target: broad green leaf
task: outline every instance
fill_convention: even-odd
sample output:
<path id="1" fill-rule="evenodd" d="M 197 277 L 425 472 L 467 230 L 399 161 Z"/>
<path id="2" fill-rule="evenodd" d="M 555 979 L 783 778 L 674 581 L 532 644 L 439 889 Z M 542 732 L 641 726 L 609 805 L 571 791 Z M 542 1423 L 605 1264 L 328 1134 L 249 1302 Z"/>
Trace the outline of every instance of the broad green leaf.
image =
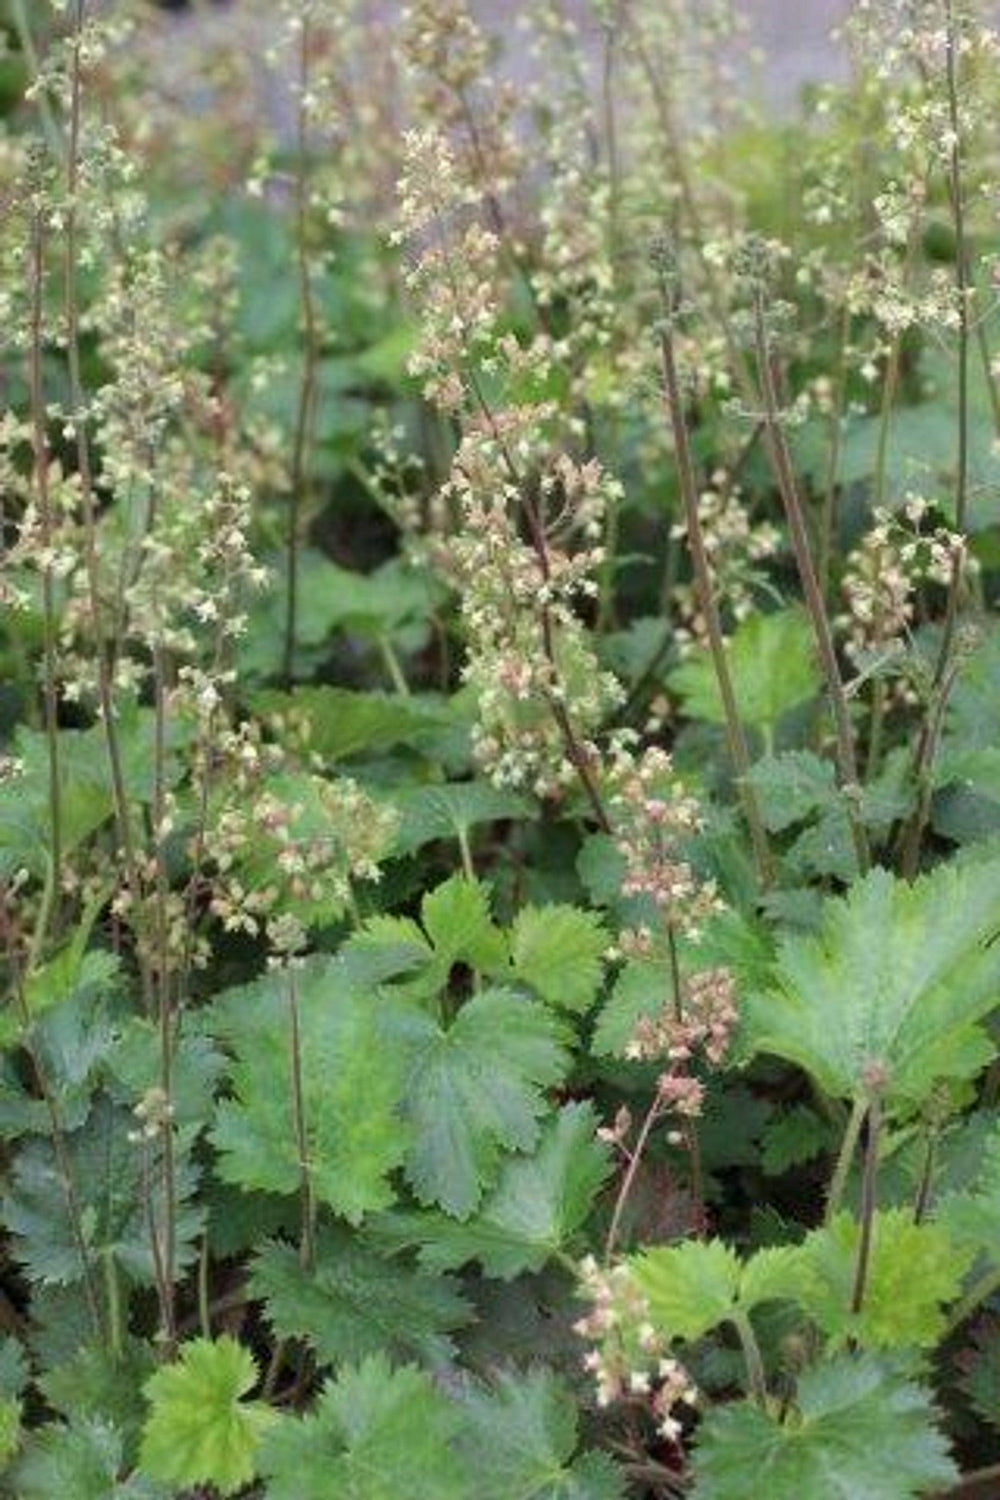
<path id="1" fill-rule="evenodd" d="M 937 1206 L 936 1217 L 963 1246 L 978 1254 L 986 1254 L 995 1263 L 1000 1263 L 1000 1125 L 995 1124 L 981 1146 L 982 1156 L 974 1184 L 967 1190 L 946 1193 Z"/>
<path id="2" fill-rule="evenodd" d="M 496 1178 L 502 1151 L 531 1151 L 539 1138 L 539 1118 L 546 1110 L 544 1091 L 563 1080 L 569 1061 L 560 1024 L 543 1006 L 509 990 L 490 988 L 469 999 L 446 1029 L 424 1013 L 414 1013 L 406 1022 L 407 1077 L 404 1114 L 410 1129 L 411 1144 L 404 1159 L 407 1176 L 421 1202 L 439 1204 L 457 1218 L 467 1218 L 480 1202 L 484 1191 Z M 405 1048 L 395 1043 L 400 1059 Z"/>
<path id="3" fill-rule="evenodd" d="M 410 1366 L 393 1370 L 384 1356 L 372 1356 L 356 1367 L 348 1367 L 324 1387 L 314 1412 L 302 1418 L 285 1417 L 268 1437 L 259 1465 L 268 1478 L 268 1500 L 377 1500 L 468 1500 L 477 1483 L 454 1447 L 461 1416 L 455 1403 L 448 1401 L 427 1375 Z"/>
<path id="4" fill-rule="evenodd" d="M 455 1353 L 448 1332 L 470 1321 L 471 1311 L 451 1280 L 412 1270 L 380 1256 L 375 1248 L 354 1236 L 327 1229 L 318 1235 L 315 1266 L 306 1272 L 296 1249 L 285 1243 L 270 1241 L 255 1257 L 250 1285 L 251 1294 L 265 1303 L 268 1320 L 279 1337 L 303 1339 L 311 1343 L 321 1364 L 358 1363 L 369 1355 L 385 1350 L 395 1357 L 415 1357 L 431 1365 L 440 1365 Z"/>
<path id="5" fill-rule="evenodd" d="M 100 1095 L 84 1125 L 63 1138 L 64 1157 L 60 1160 L 48 1138 L 29 1139 L 17 1153 L 0 1216 L 15 1239 L 13 1252 L 37 1281 L 69 1285 L 84 1278 L 79 1236 L 85 1245 L 91 1276 L 98 1276 L 104 1257 L 110 1257 L 131 1277 L 147 1284 L 156 1278 L 150 1239 L 150 1212 L 161 1237 L 166 1231 L 162 1179 L 162 1149 L 158 1141 L 148 1143 L 145 1163 L 143 1150 L 133 1139 L 137 1121 L 131 1111 L 117 1108 Z M 203 1213 L 193 1200 L 198 1176 L 190 1158 L 191 1132 L 179 1131 L 175 1143 L 174 1160 L 176 1264 L 183 1267 L 195 1257 Z M 62 1167 L 66 1165 L 72 1180 L 72 1212 Z"/>
<path id="6" fill-rule="evenodd" d="M 813 1160 L 832 1145 L 830 1125 L 806 1105 L 792 1105 L 777 1111 L 767 1123 L 761 1137 L 762 1167 L 769 1176 L 780 1176 L 790 1168 Z"/>
<path id="7" fill-rule="evenodd" d="M 387 1175 L 403 1161 L 409 1137 L 399 1112 L 403 1094 L 405 1060 L 386 1027 L 389 1004 L 339 983 L 336 960 L 320 959 L 293 973 L 272 973 L 250 985 L 227 993 L 213 1006 L 210 1023 L 235 1051 L 231 1080 L 234 1097 L 219 1102 L 213 1136 L 220 1155 L 218 1171 L 224 1179 L 251 1190 L 290 1194 L 300 1191 L 301 1171 L 296 1135 L 290 985 L 294 985 L 298 1001 L 302 1100 L 309 1167 L 316 1197 L 356 1224 L 366 1212 L 387 1206 L 395 1197 Z"/>
<path id="8" fill-rule="evenodd" d="M 833 765 L 808 751 L 789 751 L 778 755 L 766 756 L 754 764 L 748 778 L 756 793 L 762 817 L 767 828 L 774 832 L 781 832 L 835 802 L 838 796 Z"/>
<path id="9" fill-rule="evenodd" d="M 44 876 L 51 840 L 48 742 L 44 733 L 20 727 L 14 739 L 12 754 L 23 766 L 22 774 L 4 779 L 0 787 L 0 871 L 10 874 L 21 865 L 35 875 Z M 114 804 L 111 775 L 104 732 L 99 724 L 87 730 L 60 729 L 58 734 L 60 783 L 60 833 L 63 856 L 69 854 L 112 817 Z M 129 806 L 149 802 L 153 789 L 153 713 L 150 709 L 123 710 L 118 727 L 119 750 Z M 169 726 L 164 774 L 167 787 L 176 783 L 182 769 L 178 751 L 183 748 L 192 731 L 174 719 Z"/>
<path id="10" fill-rule="evenodd" d="M 424 896 L 421 905 L 422 924 L 434 948 L 436 962 L 445 973 L 457 961 L 476 969 L 492 974 L 504 964 L 507 956 L 506 938 L 493 922 L 487 890 L 478 882 L 457 874 Z"/>
<path id="11" fill-rule="evenodd" d="M 595 999 L 602 978 L 602 959 L 608 940 L 599 918 L 593 913 L 565 905 L 551 905 L 543 907 L 524 907 L 518 915 L 512 933 L 512 960 L 516 977 L 529 985 L 549 1004 L 576 1012 L 586 1011 Z"/>
<path id="12" fill-rule="evenodd" d="M 688 1240 L 676 1245 L 654 1247 L 630 1261 L 635 1282 L 648 1300 L 651 1319 L 672 1337 L 693 1341 L 731 1316 L 737 1299 L 742 1264 L 735 1252 L 719 1240 Z"/>
<path id="13" fill-rule="evenodd" d="M 747 996 L 744 1007 L 747 1040 L 755 1052 L 782 1056 L 806 1069 L 826 1092 L 837 1097 L 864 1098 L 874 1072 L 890 1105 L 925 1100 L 937 1080 L 971 1078 L 993 1055 L 993 1046 L 978 1022 L 997 1004 L 1000 968 L 1000 860 L 995 858 L 944 865 L 911 885 L 877 869 L 856 883 L 845 898 L 825 902 L 822 929 L 815 935 L 789 934 L 781 944 L 771 984 Z"/>
<path id="14" fill-rule="evenodd" d="M 802 1374 L 795 1407 L 781 1414 L 746 1403 L 715 1406 L 704 1417 L 695 1456 L 693 1500 L 746 1500 L 749 1491 L 772 1500 L 912 1500 L 951 1485 L 958 1475 L 938 1426 L 930 1392 L 873 1357 L 841 1355 Z"/>
<path id="15" fill-rule="evenodd" d="M 288 724 L 302 719 L 309 724 L 308 749 L 331 763 L 374 752 L 382 753 L 400 744 L 430 751 L 452 720 L 447 701 L 373 691 L 365 692 L 325 684 L 300 686 L 287 693 L 267 688 L 252 696 L 253 711 L 269 719 L 276 718 Z"/>
<path id="16" fill-rule="evenodd" d="M 525 1375 L 501 1374 L 493 1389 L 471 1384 L 463 1391 L 460 1448 L 466 1453 L 471 1471 L 478 1473 L 476 1500 L 624 1500 L 624 1477 L 608 1457 L 592 1452 L 574 1458 L 578 1444 L 576 1405 L 566 1388 L 548 1371 L 534 1370 Z M 489 1464 L 480 1465 L 482 1455 L 489 1453 Z"/>
<path id="17" fill-rule="evenodd" d="M 595 1197 L 611 1170 L 609 1149 L 596 1136 L 597 1119 L 590 1105 L 574 1104 L 565 1106 L 546 1128 L 534 1156 L 507 1158 L 497 1185 L 474 1218 L 463 1224 L 438 1213 L 389 1215 L 378 1225 L 378 1234 L 393 1246 L 418 1245 L 421 1263 L 430 1271 L 447 1270 L 478 1259 L 488 1275 L 507 1279 L 527 1270 L 538 1271 L 553 1254 L 565 1249 L 585 1221 Z"/>
<path id="18" fill-rule="evenodd" d="M 739 714 L 745 723 L 772 729 L 788 711 L 818 694 L 822 680 L 815 660 L 813 640 L 806 617 L 799 608 L 768 614 L 756 612 L 740 625 L 727 644 L 727 653 Z M 687 717 L 724 725 L 725 715 L 709 651 L 701 649 L 670 674 L 670 687 L 681 696 Z"/>
<path id="19" fill-rule="evenodd" d="M 69 1420 L 91 1420 L 111 1426 L 120 1434 L 127 1461 L 135 1461 L 142 1426 L 146 1415 L 143 1387 L 156 1368 L 155 1350 L 150 1342 L 128 1336 L 117 1353 L 102 1343 L 89 1343 L 81 1348 L 71 1360 L 49 1367 L 39 1383 L 47 1401 L 56 1411 Z"/>
<path id="20" fill-rule="evenodd" d="M 144 1387 L 151 1406 L 143 1433 L 140 1463 L 153 1478 L 179 1486 L 213 1485 L 223 1496 L 234 1494 L 255 1477 L 257 1450 L 265 1432 L 277 1419 L 273 1409 L 259 1401 L 248 1402 L 242 1399 L 257 1382 L 258 1372 L 251 1353 L 226 1334 L 216 1341 L 199 1338 L 182 1346 L 177 1362 L 154 1372 Z"/>
<path id="21" fill-rule="evenodd" d="M 996 1431 L 1000 1429 L 1000 1338 L 995 1324 L 972 1334 L 971 1349 L 962 1352 L 960 1384 L 977 1415 Z"/>
<path id="22" fill-rule="evenodd" d="M 464 839 L 472 828 L 502 820 L 525 820 L 537 817 L 537 806 L 529 798 L 506 789 L 500 789 L 485 781 L 466 781 L 398 789 L 392 793 L 391 804 L 399 816 L 399 825 L 393 841 L 393 852 L 398 855 L 412 853 L 436 839 Z"/>
<path id="23" fill-rule="evenodd" d="M 875 1215 L 863 1302 L 858 1314 L 851 1310 L 861 1233 L 860 1224 L 847 1213 L 839 1213 L 830 1225 L 811 1232 L 796 1253 L 793 1281 L 796 1299 L 830 1338 L 841 1344 L 849 1339 L 866 1348 L 932 1347 L 942 1336 L 946 1322 L 944 1307 L 957 1297 L 973 1256 L 958 1245 L 944 1226 L 931 1222 L 915 1223 L 910 1208 L 882 1210 Z"/>
<path id="24" fill-rule="evenodd" d="M 616 978 L 610 996 L 599 1012 L 592 1045 L 595 1056 L 623 1056 L 640 1020 L 661 1015 L 671 1001 L 670 980 L 662 964 L 632 959 L 625 964 Z"/>
<path id="25" fill-rule="evenodd" d="M 12 1478 L 18 1500 L 52 1500 L 56 1497 L 71 1497 L 75 1500 L 172 1500 L 175 1491 L 158 1483 L 153 1476 L 135 1475 L 124 1481 L 118 1480 L 125 1461 L 121 1434 L 110 1424 L 93 1417 L 74 1421 L 67 1425 L 48 1423 L 32 1434 L 13 1472 Z"/>

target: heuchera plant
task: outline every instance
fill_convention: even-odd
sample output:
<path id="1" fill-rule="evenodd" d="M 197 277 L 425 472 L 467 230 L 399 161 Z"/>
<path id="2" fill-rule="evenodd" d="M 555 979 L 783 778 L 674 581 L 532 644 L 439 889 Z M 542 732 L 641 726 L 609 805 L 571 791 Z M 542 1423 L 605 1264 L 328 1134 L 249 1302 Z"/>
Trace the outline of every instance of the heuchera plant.
<path id="1" fill-rule="evenodd" d="M 400 15 L 351 0 L 253 0 L 176 20 L 136 0 L 1 5 L 0 698 L 0 1138 L 0 1493 L 21 1500 L 242 1496 L 256 1500 L 746 1500 L 918 1500 L 1000 1487 L 999 714 L 995 156 L 1000 40 L 985 12 L 947 0 L 855 0 L 840 32 L 849 82 L 809 91 L 789 124 L 750 104 L 751 33 L 728 0 L 539 1 L 496 37 L 464 0 L 416 0 Z"/>

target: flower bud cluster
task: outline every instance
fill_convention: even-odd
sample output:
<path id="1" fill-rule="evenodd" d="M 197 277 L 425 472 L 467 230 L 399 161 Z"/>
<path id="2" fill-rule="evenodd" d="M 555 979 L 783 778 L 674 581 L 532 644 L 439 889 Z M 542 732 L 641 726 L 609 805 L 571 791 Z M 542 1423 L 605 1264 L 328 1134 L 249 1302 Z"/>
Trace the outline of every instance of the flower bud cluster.
<path id="1" fill-rule="evenodd" d="M 722 470 L 712 474 L 712 487 L 702 491 L 698 498 L 698 512 L 717 603 L 721 611 L 736 624 L 747 619 L 754 607 L 755 588 L 762 578 L 761 564 L 777 554 L 781 546 L 781 535 L 777 527 L 766 521 L 754 522 L 738 485 L 731 484 L 728 475 Z M 707 627 L 701 608 L 697 590 L 690 580 L 674 587 L 672 598 L 680 618 L 677 637 L 682 652 L 708 644 Z M 671 534 L 674 539 L 685 539 L 688 529 L 683 521 L 672 526 Z"/>
<path id="2" fill-rule="evenodd" d="M 843 636 L 847 655 L 859 665 L 867 655 L 901 653 L 913 619 L 920 588 L 929 583 L 948 589 L 956 568 L 973 569 L 978 565 L 970 555 L 964 538 L 942 526 L 927 526 L 933 509 L 926 498 L 910 493 L 899 515 L 880 508 L 874 514 L 874 524 L 848 557 L 842 585 L 846 609 L 836 621 Z"/>
<path id="3" fill-rule="evenodd" d="M 591 1310 L 573 1326 L 575 1332 L 593 1346 L 584 1357 L 584 1367 L 595 1381 L 597 1406 L 606 1407 L 616 1401 L 634 1402 L 649 1410 L 662 1437 L 670 1441 L 679 1440 L 683 1426 L 676 1414 L 678 1406 L 696 1407 L 699 1392 L 682 1364 L 669 1354 L 669 1338 L 650 1321 L 648 1302 L 636 1285 L 627 1262 L 604 1268 L 590 1255 L 579 1266 L 581 1295 L 591 1304 Z"/>

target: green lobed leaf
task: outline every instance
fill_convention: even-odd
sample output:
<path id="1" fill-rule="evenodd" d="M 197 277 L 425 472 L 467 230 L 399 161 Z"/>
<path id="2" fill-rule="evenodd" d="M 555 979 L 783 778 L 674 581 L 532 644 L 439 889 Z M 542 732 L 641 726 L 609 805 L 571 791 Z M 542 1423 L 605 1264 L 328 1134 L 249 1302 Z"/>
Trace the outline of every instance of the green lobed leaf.
<path id="1" fill-rule="evenodd" d="M 510 1157 L 505 1162 L 496 1188 L 489 1194 L 479 1213 L 465 1224 L 437 1213 L 387 1215 L 378 1226 L 379 1236 L 392 1246 L 419 1246 L 420 1261 L 429 1271 L 447 1270 L 478 1259 L 488 1275 L 507 1279 L 527 1270 L 539 1270 L 552 1255 L 565 1248 L 586 1219 L 595 1196 L 611 1171 L 609 1148 L 596 1137 L 597 1118 L 589 1104 L 569 1104 L 545 1126 L 538 1148 L 532 1157 Z"/>
<path id="2" fill-rule="evenodd" d="M 441 1365 L 455 1353 L 448 1332 L 469 1322 L 472 1311 L 451 1279 L 412 1270 L 381 1257 L 370 1243 L 327 1227 L 317 1237 L 315 1265 L 307 1272 L 297 1251 L 287 1243 L 271 1241 L 255 1257 L 250 1284 L 251 1295 L 264 1301 L 268 1319 L 278 1337 L 304 1339 L 312 1345 L 321 1364 L 358 1363 L 368 1356 L 384 1350 L 395 1359 L 415 1356 L 429 1365 Z"/>
<path id="3" fill-rule="evenodd" d="M 210 1023 L 236 1052 L 231 1078 L 234 1097 L 219 1102 L 213 1134 L 221 1177 L 246 1189 L 289 1194 L 298 1192 L 301 1180 L 293 1077 L 290 984 L 295 985 L 298 1000 L 302 1098 L 310 1173 L 317 1198 L 356 1224 L 366 1212 L 387 1206 L 395 1197 L 387 1176 L 404 1160 L 409 1134 L 400 1113 L 404 1089 L 405 1057 L 388 1032 L 391 1003 L 341 984 L 335 959 L 315 960 L 292 974 L 273 972 L 251 985 L 227 992 L 212 1008 Z"/>
<path id="4" fill-rule="evenodd" d="M 397 789 L 392 794 L 392 806 L 399 815 L 399 825 L 393 840 L 393 852 L 399 855 L 413 852 L 438 839 L 461 839 L 474 827 L 502 820 L 526 820 L 537 816 L 537 807 L 529 798 L 506 789 L 495 788 L 490 782 L 474 780 Z"/>
<path id="5" fill-rule="evenodd" d="M 819 934 L 787 934 L 780 946 L 771 984 L 747 996 L 744 1008 L 747 1039 L 754 1051 L 782 1056 L 804 1067 L 827 1093 L 841 1097 L 865 1097 L 872 1068 L 886 1080 L 885 1096 L 891 1105 L 925 1100 L 937 1080 L 970 1078 L 993 1056 L 993 1047 L 978 1022 L 995 1006 L 1000 978 L 1000 945 L 993 940 L 1000 926 L 1000 859 L 992 858 L 941 866 L 911 885 L 877 869 L 855 883 L 845 898 L 826 901 Z"/>
<path id="6" fill-rule="evenodd" d="M 14 1253 L 37 1282 L 71 1284 L 83 1279 L 85 1272 L 74 1219 L 77 1215 L 92 1277 L 108 1256 L 135 1280 L 150 1284 L 155 1278 L 149 1218 L 152 1211 L 159 1236 L 166 1232 L 162 1187 L 162 1147 L 158 1141 L 149 1143 L 145 1154 L 133 1138 L 136 1122 L 133 1112 L 115 1107 L 104 1094 L 99 1096 L 84 1125 L 62 1139 L 63 1156 L 57 1156 L 49 1138 L 28 1139 L 16 1156 L 0 1215 L 15 1239 Z M 198 1173 L 191 1160 L 192 1132 L 180 1131 L 174 1147 L 175 1210 L 173 1214 L 176 1264 L 183 1267 L 194 1258 L 202 1223 L 202 1210 L 194 1200 Z M 73 1211 L 67 1194 L 64 1165 L 72 1178 Z"/>
<path id="7" fill-rule="evenodd" d="M 484 1190 L 495 1180 L 503 1150 L 529 1151 L 535 1146 L 539 1131 L 538 1119 L 546 1110 L 544 1090 L 562 1081 L 569 1063 L 560 1024 L 543 1006 L 510 990 L 491 989 L 472 996 L 447 1029 L 420 1012 L 406 1019 L 406 1054 L 409 1060 L 404 1113 L 410 1129 L 411 1144 L 404 1159 L 407 1176 L 421 1202 L 438 1203 L 457 1218 L 467 1218 L 480 1203 Z"/>
<path id="8" fill-rule="evenodd" d="M 554 904 L 546 907 L 523 907 L 515 921 L 511 938 L 513 967 L 516 977 L 530 986 L 549 1004 L 576 1012 L 586 1011 L 596 998 L 602 976 L 602 961 L 608 938 L 597 914 L 571 906 Z"/>
<path id="9" fill-rule="evenodd" d="M 182 1345 L 177 1361 L 156 1371 L 144 1386 L 151 1408 L 143 1433 L 140 1460 L 143 1469 L 154 1478 L 178 1486 L 212 1485 L 224 1496 L 233 1494 L 254 1479 L 258 1447 L 267 1429 L 277 1420 L 275 1412 L 263 1402 L 242 1399 L 257 1382 L 258 1372 L 251 1353 L 226 1334 L 215 1341 L 201 1338 Z"/>
<path id="10" fill-rule="evenodd" d="M 875 1357 L 842 1355 L 806 1371 L 800 1378 L 796 1405 L 782 1414 L 743 1402 L 711 1408 L 702 1422 L 694 1463 L 693 1500 L 746 1500 L 749 1488 L 770 1500 L 914 1500 L 953 1483 L 958 1474 L 937 1424 L 931 1393 Z"/>
<path id="11" fill-rule="evenodd" d="M 471 1470 L 478 1474 L 476 1500 L 624 1500 L 624 1475 L 604 1454 L 590 1452 L 574 1458 L 578 1445 L 576 1405 L 568 1391 L 549 1371 L 535 1369 L 522 1376 L 502 1372 L 492 1388 L 470 1383 L 462 1393 L 462 1426 L 458 1446 L 466 1453 Z M 489 1464 L 481 1465 L 481 1455 L 489 1454 Z"/>
<path id="12" fill-rule="evenodd" d="M 157 1483 L 154 1477 L 136 1474 L 125 1480 L 118 1480 L 124 1464 L 122 1435 L 110 1424 L 95 1418 L 82 1418 L 65 1425 L 50 1422 L 32 1434 L 12 1476 L 18 1500 L 52 1500 L 56 1497 L 72 1497 L 76 1500 L 170 1500 L 175 1492 Z"/>
<path id="13" fill-rule="evenodd" d="M 736 1304 L 742 1265 L 735 1252 L 718 1239 L 706 1241 L 688 1240 L 676 1245 L 655 1247 L 631 1259 L 630 1263 L 635 1281 L 648 1300 L 651 1319 L 672 1337 L 693 1341 L 730 1317 Z"/>
<path id="14" fill-rule="evenodd" d="M 851 1310 L 861 1233 L 861 1225 L 847 1213 L 839 1213 L 831 1224 L 810 1233 L 796 1252 L 794 1280 L 796 1299 L 831 1339 L 840 1344 L 850 1340 L 865 1348 L 934 1347 L 946 1327 L 945 1306 L 957 1297 L 973 1255 L 959 1246 L 944 1226 L 930 1222 L 915 1223 L 909 1207 L 876 1212 L 862 1306 L 857 1314 Z"/>
<path id="15" fill-rule="evenodd" d="M 810 752 L 797 750 L 763 757 L 753 765 L 748 778 L 756 793 L 762 817 L 767 828 L 774 832 L 781 832 L 837 801 L 838 797 L 833 765 Z"/>
<path id="16" fill-rule="evenodd" d="M 737 628 L 726 647 L 739 714 L 745 723 L 773 728 L 787 711 L 818 694 L 821 684 L 810 627 L 802 609 L 793 608 L 770 614 L 755 612 Z M 687 716 L 716 724 L 725 724 L 725 714 L 710 653 L 701 649 L 669 675 L 670 686 L 682 699 Z"/>
<path id="17" fill-rule="evenodd" d="M 270 1433 L 261 1455 L 260 1468 L 268 1477 L 268 1500 L 396 1500 L 468 1500 L 475 1487 L 473 1477 L 457 1452 L 455 1442 L 461 1414 L 424 1373 L 410 1366 L 393 1370 L 384 1356 L 374 1355 L 356 1367 L 348 1367 L 324 1387 L 314 1412 L 302 1418 L 285 1417 Z"/>

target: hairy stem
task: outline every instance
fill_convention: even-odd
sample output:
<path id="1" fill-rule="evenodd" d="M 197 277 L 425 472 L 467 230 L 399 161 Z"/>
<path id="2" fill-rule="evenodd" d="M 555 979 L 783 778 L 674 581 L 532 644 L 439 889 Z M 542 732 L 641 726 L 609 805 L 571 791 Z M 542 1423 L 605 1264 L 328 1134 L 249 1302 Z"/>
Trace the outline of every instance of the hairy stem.
<path id="1" fill-rule="evenodd" d="M 301 1221 L 300 1260 L 305 1271 L 311 1271 L 315 1262 L 315 1245 L 314 1241 L 316 1209 L 306 1123 L 302 1065 L 301 1035 L 298 993 L 294 970 L 290 968 L 287 975 L 287 987 L 291 1032 L 291 1052 L 295 1134 L 300 1167 Z"/>
<path id="2" fill-rule="evenodd" d="M 308 482 L 307 465 L 311 422 L 316 400 L 319 351 L 319 331 L 308 244 L 308 100 L 311 40 L 309 18 L 304 15 L 299 36 L 298 102 L 296 134 L 296 250 L 303 329 L 303 366 L 293 443 L 286 550 L 286 603 L 284 633 L 283 676 L 287 687 L 293 681 L 297 631 L 300 530 L 305 488 Z"/>
<path id="3" fill-rule="evenodd" d="M 672 333 L 668 319 L 660 337 L 660 345 L 667 410 L 673 434 L 679 481 L 699 603 L 708 635 L 711 654 L 725 715 L 728 747 L 736 774 L 738 791 L 750 832 L 759 881 L 765 888 L 774 881 L 774 864 L 755 791 L 750 780 L 751 761 L 731 675 L 715 595 L 714 583 L 699 514 L 697 488 L 689 438 L 683 411 Z"/>
<path id="4" fill-rule="evenodd" d="M 863 873 L 870 863 L 867 835 L 859 814 L 855 795 L 859 785 L 853 730 L 847 698 L 840 672 L 825 603 L 813 565 L 802 504 L 795 481 L 793 467 L 781 418 L 771 363 L 771 353 L 766 326 L 763 293 L 758 288 L 755 298 L 755 346 L 769 452 L 786 516 L 806 605 L 812 624 L 834 722 L 839 782 L 845 794 L 846 807 L 859 867 Z"/>
<path id="5" fill-rule="evenodd" d="M 850 1310 L 856 1315 L 862 1310 L 869 1275 L 874 1223 L 877 1201 L 877 1178 L 881 1128 L 881 1098 L 876 1094 L 872 1097 L 868 1110 L 868 1127 L 862 1181 L 861 1214 L 861 1231 Z"/>
<path id="6" fill-rule="evenodd" d="M 851 1165 L 857 1146 L 861 1130 L 868 1108 L 867 1098 L 861 1097 L 854 1100 L 837 1159 L 828 1194 L 824 1222 L 829 1226 L 841 1205 Z"/>

